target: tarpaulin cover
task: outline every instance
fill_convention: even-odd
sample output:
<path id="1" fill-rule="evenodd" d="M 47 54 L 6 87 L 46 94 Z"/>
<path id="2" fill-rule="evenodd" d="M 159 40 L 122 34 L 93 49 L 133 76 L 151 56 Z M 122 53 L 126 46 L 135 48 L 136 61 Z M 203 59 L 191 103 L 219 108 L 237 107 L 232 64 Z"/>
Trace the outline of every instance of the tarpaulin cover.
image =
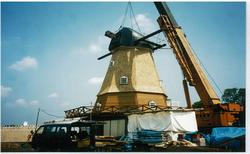
<path id="1" fill-rule="evenodd" d="M 150 137 L 162 137 L 162 133 L 164 132 L 160 131 L 147 130 L 143 130 L 137 133 L 139 135 L 137 136 Z"/>
<path id="2" fill-rule="evenodd" d="M 138 140 L 136 141 L 141 141 L 143 143 L 158 143 L 162 142 L 162 136 L 164 132 L 160 131 L 147 130 L 143 130 L 139 132 L 137 132 L 137 134 Z"/>
<path id="3" fill-rule="evenodd" d="M 210 141 L 211 139 L 211 144 L 217 144 L 228 140 L 231 139 L 244 135 L 245 135 L 245 128 L 241 127 L 222 127 L 218 128 L 213 128 L 211 135 Z"/>
<path id="4" fill-rule="evenodd" d="M 180 132 L 193 132 L 197 131 L 197 125 L 196 121 L 195 112 L 194 111 L 180 112 L 169 111 L 165 111 L 163 112 L 151 113 L 139 114 L 135 114 L 128 116 L 128 132 L 138 132 L 142 130 L 167 131 Z"/>

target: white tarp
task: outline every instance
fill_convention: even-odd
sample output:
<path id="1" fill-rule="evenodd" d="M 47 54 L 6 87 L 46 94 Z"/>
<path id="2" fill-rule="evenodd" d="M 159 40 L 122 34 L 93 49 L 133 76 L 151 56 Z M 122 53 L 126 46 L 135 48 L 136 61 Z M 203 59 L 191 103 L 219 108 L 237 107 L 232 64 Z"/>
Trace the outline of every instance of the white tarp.
<path id="1" fill-rule="evenodd" d="M 145 130 L 165 131 L 180 132 L 194 132 L 198 130 L 197 128 L 197 124 L 196 120 L 195 113 L 194 111 L 188 111 L 184 112 L 176 111 L 166 111 L 162 112 L 152 113 L 139 114 L 135 114 L 128 116 L 128 132 L 136 132 L 140 131 L 144 129 Z"/>

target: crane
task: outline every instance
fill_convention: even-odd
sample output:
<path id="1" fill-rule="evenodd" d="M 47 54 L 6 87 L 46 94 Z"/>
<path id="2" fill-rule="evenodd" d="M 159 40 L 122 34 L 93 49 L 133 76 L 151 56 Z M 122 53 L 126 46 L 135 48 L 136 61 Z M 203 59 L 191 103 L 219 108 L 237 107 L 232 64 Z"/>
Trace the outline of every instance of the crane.
<path id="1" fill-rule="evenodd" d="M 183 83 L 184 90 L 188 108 L 191 108 L 192 106 L 191 100 L 189 94 L 188 86 L 188 82 L 190 86 L 194 86 L 201 100 L 204 110 L 196 112 L 197 121 L 199 127 L 227 126 L 231 125 L 238 120 L 234 115 L 239 113 L 241 109 L 239 104 L 231 103 L 226 104 L 222 104 L 220 100 L 212 86 L 206 76 L 192 48 L 187 39 L 185 34 L 174 18 L 169 8 L 165 2 L 154 2 L 155 5 L 160 15 L 157 20 L 160 28 L 163 32 L 168 41 L 171 48 L 172 48 L 178 62 L 182 71 L 184 76 Z"/>
<path id="2" fill-rule="evenodd" d="M 194 86 L 201 100 L 203 109 L 196 111 L 196 117 L 199 128 L 206 128 L 220 126 L 230 126 L 239 120 L 237 117 L 242 110 L 240 105 L 233 102 L 229 103 L 222 103 L 216 93 L 205 74 L 191 46 L 188 41 L 184 32 L 175 19 L 170 10 L 165 2 L 154 2 L 155 5 L 160 15 L 157 20 L 159 25 L 160 29 L 145 36 L 143 35 L 138 35 L 132 39 L 128 42 L 123 40 L 120 36 L 121 32 L 115 33 L 108 31 L 106 31 L 105 35 L 113 40 L 118 42 L 118 44 L 123 45 L 135 46 L 141 43 L 145 43 L 149 44 L 152 51 L 159 49 L 165 46 L 167 44 L 158 44 L 147 39 L 159 33 L 163 32 L 171 47 L 179 64 L 184 76 L 183 83 L 184 90 L 188 108 L 192 108 L 192 104 L 189 93 L 189 86 Z M 82 107 L 66 111 L 65 112 L 69 117 L 71 113 L 78 115 L 78 110 L 83 110 L 87 107 Z M 112 52 L 113 46 L 109 46 L 110 52 L 98 58 L 100 60 L 109 56 L 120 50 L 113 50 Z"/>

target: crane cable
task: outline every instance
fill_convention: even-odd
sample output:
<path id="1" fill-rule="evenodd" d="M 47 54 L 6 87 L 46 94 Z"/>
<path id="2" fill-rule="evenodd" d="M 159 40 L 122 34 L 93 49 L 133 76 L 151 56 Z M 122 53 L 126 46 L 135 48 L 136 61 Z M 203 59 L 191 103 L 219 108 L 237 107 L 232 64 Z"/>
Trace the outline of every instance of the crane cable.
<path id="1" fill-rule="evenodd" d="M 199 62 L 204 69 L 205 71 L 212 81 L 221 94 L 222 96 L 223 94 L 223 93 L 219 86 L 216 82 L 214 78 L 212 76 L 208 71 L 201 61 L 196 53 L 193 49 L 190 43 L 189 44 L 191 48 L 192 48 L 193 52 L 197 58 Z"/>
<path id="2" fill-rule="evenodd" d="M 122 22 L 118 30 L 119 30 L 124 27 L 124 26 L 126 19 L 129 6 L 128 4 L 127 4 L 123 18 Z"/>
<path id="3" fill-rule="evenodd" d="M 133 24 L 135 24 L 137 27 L 140 33 L 142 33 L 142 32 L 136 19 L 136 17 L 134 13 L 133 7 L 131 2 L 128 2 L 127 6 L 126 7 L 122 22 L 118 30 L 118 31 L 122 28 L 124 27 L 128 13 L 129 10 L 129 15 L 131 27 L 133 30 Z M 134 20 L 134 23 L 133 22 Z"/>
<path id="4" fill-rule="evenodd" d="M 142 32 L 137 21 L 133 10 L 132 4 L 133 3 L 129 2 L 130 6 L 130 9 L 133 16 L 133 18 L 138 29 L 141 34 Z"/>
<path id="5" fill-rule="evenodd" d="M 131 2 L 128 2 L 126 7 L 122 22 L 119 28 L 116 32 L 117 32 L 124 27 L 128 14 L 128 10 L 129 12 L 129 14 L 131 27 L 133 30 L 133 25 L 135 24 L 138 30 L 141 34 L 145 35 L 145 33 L 143 33 L 136 19 L 136 18 L 133 7 Z M 160 38 L 160 34 L 158 34 L 157 37 L 155 36 L 152 37 L 156 39 L 156 42 L 161 43 L 167 41 L 164 39 Z"/>
<path id="6" fill-rule="evenodd" d="M 140 33 L 142 33 L 138 23 L 137 22 L 133 9 L 131 2 L 128 2 L 127 6 L 126 7 L 125 13 L 123 18 L 122 23 L 119 29 L 117 30 L 119 30 L 124 27 L 124 26 L 126 19 L 128 11 L 129 8 L 130 10 L 130 18 L 132 30 L 133 28 L 133 24 L 131 14 L 133 15 L 133 18 L 138 29 Z M 205 71 L 212 81 L 221 94 L 222 95 L 223 95 L 222 91 L 219 86 L 216 82 L 212 76 L 208 71 L 201 61 L 197 55 L 194 51 L 191 45 L 189 44 L 198 60 L 203 68 L 204 68 Z M 159 33 L 156 38 L 157 43 L 163 42 L 163 38 L 162 40 L 159 36 L 161 35 Z M 171 48 L 167 48 L 165 49 L 169 49 Z"/>

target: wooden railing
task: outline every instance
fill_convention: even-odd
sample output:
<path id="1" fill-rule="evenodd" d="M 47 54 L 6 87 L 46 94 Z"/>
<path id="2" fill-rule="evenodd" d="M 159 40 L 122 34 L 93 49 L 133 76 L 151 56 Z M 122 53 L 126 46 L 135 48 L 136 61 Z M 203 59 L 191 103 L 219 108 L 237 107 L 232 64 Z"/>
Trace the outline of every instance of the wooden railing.
<path id="1" fill-rule="evenodd" d="M 126 115 L 133 114 L 147 113 L 151 112 L 170 111 L 178 111 L 183 112 L 188 111 L 192 111 L 195 109 L 190 109 L 179 107 L 153 106 L 143 105 L 139 105 L 141 106 L 125 106 L 118 108 L 120 107 L 113 106 L 105 107 L 101 107 L 87 106 L 83 106 L 76 108 L 64 111 L 65 113 L 66 118 L 72 118 L 88 116 L 91 114 L 95 115 L 104 113 L 117 114 L 117 113 Z"/>

